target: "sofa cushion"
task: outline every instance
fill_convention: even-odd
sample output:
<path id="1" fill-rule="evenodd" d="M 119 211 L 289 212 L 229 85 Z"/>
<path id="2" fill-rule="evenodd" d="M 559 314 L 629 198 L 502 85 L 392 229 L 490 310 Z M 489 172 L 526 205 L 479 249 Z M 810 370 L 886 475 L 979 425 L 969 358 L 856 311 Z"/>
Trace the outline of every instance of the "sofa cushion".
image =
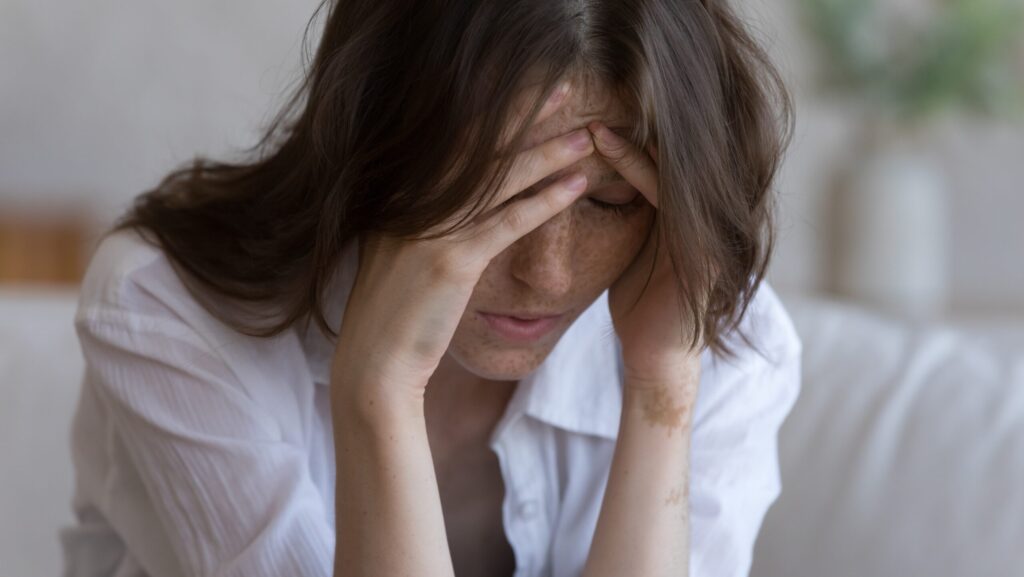
<path id="1" fill-rule="evenodd" d="M 831 301 L 784 299 L 805 345 L 802 394 L 779 434 L 783 493 L 768 513 L 758 542 L 751 574 L 755 577 L 874 577 L 918 575 L 941 577 L 1024 575 L 1024 323 L 1002 323 L 988 330 L 983 322 L 964 326 L 894 320 L 849 304 Z"/>
<path id="2" fill-rule="evenodd" d="M 4 575 L 60 575 L 63 569 L 57 527 L 72 522 L 71 503 L 73 476 L 68 436 L 84 365 L 73 326 L 73 318 L 77 302 L 77 291 L 33 287 L 13 288 L 0 288 L 0 472 L 0 572 Z"/>

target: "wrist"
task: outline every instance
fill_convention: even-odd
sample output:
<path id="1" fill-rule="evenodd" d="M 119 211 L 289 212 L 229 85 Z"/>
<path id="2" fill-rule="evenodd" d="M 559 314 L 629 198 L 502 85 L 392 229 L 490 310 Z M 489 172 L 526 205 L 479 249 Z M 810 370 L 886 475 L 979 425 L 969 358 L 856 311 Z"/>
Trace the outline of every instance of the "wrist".
<path id="1" fill-rule="evenodd" d="M 701 362 L 699 357 L 691 357 L 683 361 L 655 366 L 647 366 L 642 371 L 626 366 L 623 375 L 625 389 L 639 392 L 648 391 L 661 391 L 667 389 L 691 394 L 695 394 L 700 381 L 702 370 Z"/>
<path id="2" fill-rule="evenodd" d="M 332 379 L 330 386 L 330 399 L 332 419 L 335 427 L 373 433 L 378 432 L 387 434 L 405 425 L 425 421 L 422 389 L 418 393 L 403 387 L 393 387 L 381 380 L 345 378 L 347 379 Z"/>

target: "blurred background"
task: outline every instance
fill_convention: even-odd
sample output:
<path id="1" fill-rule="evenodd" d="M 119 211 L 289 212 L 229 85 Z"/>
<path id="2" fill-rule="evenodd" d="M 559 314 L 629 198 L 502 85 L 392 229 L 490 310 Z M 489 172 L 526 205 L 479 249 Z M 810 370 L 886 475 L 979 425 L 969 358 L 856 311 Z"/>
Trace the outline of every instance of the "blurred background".
<path id="1" fill-rule="evenodd" d="M 781 438 L 784 486 L 798 488 L 797 500 L 785 493 L 767 521 L 755 568 L 758 575 L 1024 575 L 1019 543 L 1024 542 L 1024 445 L 1019 425 L 1024 419 L 1024 29 L 1021 0 L 741 0 L 736 3 L 778 63 L 796 100 L 797 129 L 779 178 L 779 245 L 768 278 L 792 311 L 808 352 L 803 395 Z M 0 330 L 0 453 L 22 465 L 0 470 L 0 518 L 18 520 L 0 525 L 0 559 L 14 559 L 11 575 L 55 574 L 59 561 L 52 524 L 70 519 L 66 430 L 83 366 L 71 326 L 76 288 L 97 233 L 112 222 L 136 194 L 155 185 L 169 170 L 197 155 L 231 157 L 253 143 L 299 74 L 303 32 L 316 0 L 58 1 L 0 1 Z M 894 427 L 889 405 L 855 400 L 867 391 L 906 399 L 935 394 L 949 403 L 966 387 L 989 400 L 970 404 L 971 418 L 929 409 L 940 421 Z M 828 529 L 837 518 L 862 518 L 869 506 L 880 515 L 913 501 L 906 527 L 889 518 L 881 524 L 903 531 L 895 537 L 871 528 Z M 988 447 L 986 466 L 973 462 L 977 478 L 956 478 L 945 465 L 962 461 L 957 444 Z M 922 532 L 941 525 L 953 532 L 933 536 L 928 552 L 898 555 L 886 542 L 925 543 Z M 870 457 L 875 475 L 860 485 L 851 481 L 857 460 Z M 859 552 L 859 562 L 839 563 L 824 535 L 833 535 L 835 546 Z M 932 455 L 901 478 L 902 454 Z M 985 342 L 943 330 L 985 326 Z M 894 367 L 870 382 L 854 380 L 865 367 Z M 800 572 L 796 562 L 817 556 L 828 570 Z M 993 502 L 963 502 L 961 496 L 982 486 Z M 843 412 L 861 405 L 860 419 L 842 430 Z M 800 478 L 816 478 L 836 489 L 818 494 Z M 801 444 L 809 437 L 838 439 L 835 446 Z M 1015 484 L 1017 491 L 981 484 L 980 478 Z M 841 489 L 850 497 L 848 509 L 837 510 Z M 49 415 L 53 424 L 40 434 L 39 415 Z M 962 433 L 960 442 L 948 439 L 949 422 Z M 821 422 L 833 427 L 831 436 L 816 435 Z M 882 429 L 889 441 L 876 446 L 873 434 Z M 908 484 L 897 496 L 889 491 L 899 479 Z M 957 379 L 944 390 L 935 374 Z M 927 492 L 939 477 L 953 485 Z M 816 527 L 809 519 L 827 513 L 829 519 Z M 936 511 L 957 515 L 947 524 Z M 890 565 L 863 565 L 886 558 Z M 933 364 L 910 364 L 923 357 Z"/>

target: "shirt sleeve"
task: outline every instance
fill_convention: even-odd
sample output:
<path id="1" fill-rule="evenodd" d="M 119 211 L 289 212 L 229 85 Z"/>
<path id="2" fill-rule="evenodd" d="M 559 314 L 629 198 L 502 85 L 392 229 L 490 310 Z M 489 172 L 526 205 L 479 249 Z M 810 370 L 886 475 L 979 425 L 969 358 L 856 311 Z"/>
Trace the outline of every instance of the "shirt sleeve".
<path id="1" fill-rule="evenodd" d="M 248 396 L 225 361 L 183 323 L 156 325 L 134 322 L 132 327 L 106 321 L 80 320 L 75 322 L 92 386 L 112 422 L 117 442 L 128 456 L 138 483 L 144 488 L 145 506 L 108 506 L 109 520 L 143 568 L 153 577 L 192 576 L 244 577 L 279 576 L 326 577 L 332 574 L 334 538 L 323 499 L 310 477 L 304 448 L 283 441 L 274 416 Z M 155 533 L 167 540 L 165 547 L 154 547 L 150 544 Z M 168 547 L 175 553 L 173 563 L 165 558 Z"/>
<path id="2" fill-rule="evenodd" d="M 691 442 L 691 470 L 700 474 L 691 475 L 690 498 L 690 575 L 694 577 L 745 577 L 749 575 L 755 542 L 767 510 L 781 493 L 777 440 L 779 428 L 794 404 L 800 388 L 801 354 L 799 348 L 775 362 L 748 360 L 743 369 L 720 364 L 720 370 L 726 371 L 706 400 L 708 407 L 701 421 L 695 422 Z"/>

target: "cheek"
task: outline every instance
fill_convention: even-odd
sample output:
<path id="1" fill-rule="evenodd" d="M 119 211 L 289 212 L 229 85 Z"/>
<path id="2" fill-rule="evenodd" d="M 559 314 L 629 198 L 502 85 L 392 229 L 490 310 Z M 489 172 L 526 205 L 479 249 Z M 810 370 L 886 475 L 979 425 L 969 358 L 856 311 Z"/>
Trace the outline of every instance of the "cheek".
<path id="1" fill-rule="evenodd" d="M 579 261 L 576 267 L 578 284 L 603 289 L 611 285 L 625 270 L 639 252 L 648 234 L 652 221 L 653 207 L 646 206 L 633 213 L 622 216 L 591 207 L 581 208 L 576 223 L 576 231 Z"/>

